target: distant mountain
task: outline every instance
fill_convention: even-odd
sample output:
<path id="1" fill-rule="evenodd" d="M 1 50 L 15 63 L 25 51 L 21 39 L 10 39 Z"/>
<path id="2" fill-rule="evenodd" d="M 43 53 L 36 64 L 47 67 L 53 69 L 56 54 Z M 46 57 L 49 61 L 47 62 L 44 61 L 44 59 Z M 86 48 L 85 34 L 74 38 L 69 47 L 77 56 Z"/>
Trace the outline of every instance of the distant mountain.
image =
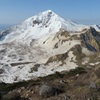
<path id="1" fill-rule="evenodd" d="M 11 26 L 12 25 L 0 25 L 0 30 L 6 29 L 7 28 Z"/>
<path id="2" fill-rule="evenodd" d="M 4 29 L 5 26 L 1 25 L 0 26 L 0 30 Z"/>
<path id="3" fill-rule="evenodd" d="M 66 20 L 56 14 L 52 11 L 48 10 L 39 14 L 29 18 L 20 24 L 18 25 L 13 26 L 4 30 L 0 33 L 0 75 L 2 76 L 0 79 L 1 82 L 12 83 L 36 78 L 40 76 L 45 76 L 57 72 L 55 71 L 59 71 L 59 72 L 68 70 L 73 69 L 80 66 L 83 67 L 89 67 L 96 66 L 100 64 L 99 60 L 100 58 L 100 53 L 99 55 L 100 49 L 100 27 L 97 25 L 93 25 L 89 26 L 77 24 L 68 19 Z"/>

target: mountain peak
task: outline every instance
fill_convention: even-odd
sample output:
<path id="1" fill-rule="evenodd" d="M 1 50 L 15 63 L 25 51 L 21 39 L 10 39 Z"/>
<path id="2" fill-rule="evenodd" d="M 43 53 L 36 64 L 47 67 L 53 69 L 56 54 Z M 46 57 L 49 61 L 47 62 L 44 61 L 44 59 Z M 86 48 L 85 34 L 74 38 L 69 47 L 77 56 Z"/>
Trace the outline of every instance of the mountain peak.
<path id="1" fill-rule="evenodd" d="M 46 10 L 46 11 L 41 12 L 38 14 L 36 15 L 48 15 L 54 13 L 54 12 L 50 10 Z"/>
<path id="2" fill-rule="evenodd" d="M 52 18 L 55 19 L 54 17 L 56 17 L 57 20 L 58 18 L 57 19 L 58 15 L 51 10 L 47 10 L 42 12 L 41 12 L 36 15 L 31 17 L 24 21 L 25 22 L 31 22 L 35 20 L 42 22 L 46 22 L 48 19 L 48 23 Z"/>
<path id="3" fill-rule="evenodd" d="M 33 21 L 37 22 L 36 21 L 40 23 L 38 24 L 42 24 L 43 27 L 45 25 L 46 26 L 50 25 L 48 26 L 52 25 L 50 26 L 53 27 L 53 30 L 55 26 L 56 28 L 55 29 L 59 29 L 57 28 L 61 29 L 61 28 L 66 30 L 69 31 L 75 32 L 76 31 L 80 31 L 84 28 L 82 27 L 85 27 L 85 25 L 81 25 L 77 24 L 70 20 L 69 19 L 65 20 L 57 14 L 55 13 L 51 10 L 47 10 L 43 12 L 41 12 L 38 14 L 32 17 L 27 19 L 25 22 L 35 22 Z M 60 30 L 56 30 L 58 31 Z"/>
<path id="4" fill-rule="evenodd" d="M 43 37 L 44 35 L 57 33 L 58 32 L 62 29 L 63 29 L 70 32 L 78 32 L 83 30 L 83 29 L 88 27 L 89 26 L 81 25 L 77 24 L 68 19 L 66 20 L 65 20 L 61 17 L 55 13 L 51 10 L 47 10 L 45 11 L 40 13 L 25 20 L 25 21 L 18 25 L 14 26 L 11 28 L 6 30 L 1 33 L 2 37 L 1 35 L 2 39 L 1 38 L 2 42 L 4 39 L 4 42 L 7 41 L 5 42 L 10 41 L 21 41 L 25 40 L 24 41 L 28 40 L 30 41 L 31 39 L 35 39 Z"/>
<path id="5" fill-rule="evenodd" d="M 42 13 L 55 13 L 51 10 L 45 10 L 47 11 L 43 11 Z"/>

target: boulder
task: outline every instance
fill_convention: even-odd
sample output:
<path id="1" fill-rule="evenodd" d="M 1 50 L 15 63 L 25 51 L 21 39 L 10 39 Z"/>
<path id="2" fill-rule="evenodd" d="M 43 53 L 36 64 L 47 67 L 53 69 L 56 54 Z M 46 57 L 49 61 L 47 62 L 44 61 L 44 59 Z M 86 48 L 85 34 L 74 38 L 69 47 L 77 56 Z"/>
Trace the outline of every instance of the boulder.
<path id="1" fill-rule="evenodd" d="M 64 92 L 64 91 L 61 90 L 57 88 L 44 84 L 45 85 L 42 85 L 39 89 L 39 95 L 43 98 L 47 98 L 52 96 L 57 95 Z"/>

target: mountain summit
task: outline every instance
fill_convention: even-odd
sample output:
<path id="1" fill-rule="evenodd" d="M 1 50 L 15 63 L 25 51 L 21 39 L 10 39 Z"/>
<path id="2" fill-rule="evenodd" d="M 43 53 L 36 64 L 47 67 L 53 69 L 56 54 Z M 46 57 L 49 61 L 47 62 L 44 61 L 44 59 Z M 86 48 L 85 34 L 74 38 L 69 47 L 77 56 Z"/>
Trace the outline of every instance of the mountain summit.
<path id="1" fill-rule="evenodd" d="M 70 20 L 69 19 L 65 20 L 61 17 L 56 14 L 52 11 L 51 10 L 47 10 L 47 11 L 42 12 L 37 15 L 34 16 L 25 20 L 25 21 L 18 25 L 12 27 L 3 31 L 2 30 L 1 37 L 0 35 L 2 41 L 21 41 L 26 40 L 24 41 L 28 40 L 27 41 L 31 39 L 38 38 L 39 38 L 44 35 L 49 34 L 53 34 L 57 32 L 59 32 L 60 29 L 64 29 L 64 30 L 73 32 L 77 31 L 81 31 L 85 28 L 86 28 L 88 27 L 84 25 L 80 25 L 75 23 Z"/>

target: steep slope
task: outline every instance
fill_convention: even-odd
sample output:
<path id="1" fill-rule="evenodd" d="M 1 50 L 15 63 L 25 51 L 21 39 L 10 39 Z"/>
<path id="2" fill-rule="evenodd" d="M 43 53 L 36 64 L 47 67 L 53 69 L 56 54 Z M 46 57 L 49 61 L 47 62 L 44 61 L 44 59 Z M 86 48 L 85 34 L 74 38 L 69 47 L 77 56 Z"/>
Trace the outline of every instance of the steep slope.
<path id="1" fill-rule="evenodd" d="M 100 65 L 100 52 L 99 54 L 100 48 L 100 36 L 99 27 L 95 25 L 90 27 L 91 26 L 79 25 L 69 20 L 65 20 L 50 10 L 48 10 L 32 17 L 23 22 L 19 25 L 14 26 L 9 29 L 3 30 L 0 35 L 0 82 L 4 82 L 9 83 L 17 82 L 25 80 L 28 80 L 36 78 L 40 76 L 46 76 L 50 74 L 54 73 L 57 71 L 63 71 L 73 69 L 79 66 L 84 67 L 91 67 L 95 66 Z"/>
<path id="2" fill-rule="evenodd" d="M 49 36 L 50 35 L 41 38 L 32 42 L 30 46 L 18 43 L 8 43 L 1 45 L 0 46 L 0 77 L 1 75 L 0 81 L 3 82 L 9 83 L 32 79 L 36 78 L 40 76 L 45 76 L 53 73 L 57 71 L 63 71 L 73 69 L 79 66 L 84 67 L 88 67 L 99 66 L 100 64 L 100 53 L 91 51 L 88 49 L 83 41 L 83 38 L 80 36 L 84 33 L 78 34 L 76 34 L 76 35 L 69 32 L 63 31 L 59 31 L 55 36 L 54 34 Z M 92 46 L 92 43 L 91 44 Z"/>
<path id="3" fill-rule="evenodd" d="M 81 35 L 84 43 L 85 43 L 86 47 L 91 51 L 97 52 L 98 51 L 99 53 L 100 49 L 100 33 L 95 30 L 94 28 L 90 27 L 90 29 L 85 32 L 85 33 Z"/>
<path id="4" fill-rule="evenodd" d="M 91 28 L 92 26 L 95 30 L 100 32 L 100 27 L 97 25 L 91 25 Z"/>

